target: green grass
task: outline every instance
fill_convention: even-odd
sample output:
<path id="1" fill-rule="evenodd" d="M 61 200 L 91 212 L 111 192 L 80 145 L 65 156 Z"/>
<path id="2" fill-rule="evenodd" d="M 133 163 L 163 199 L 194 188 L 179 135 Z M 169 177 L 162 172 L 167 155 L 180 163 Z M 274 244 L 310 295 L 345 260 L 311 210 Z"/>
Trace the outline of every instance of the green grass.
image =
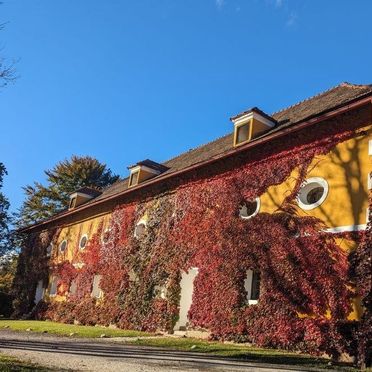
<path id="1" fill-rule="evenodd" d="M 304 354 L 293 353 L 279 350 L 258 348 L 245 345 L 221 343 L 189 338 L 182 338 L 160 337 L 149 339 L 136 339 L 130 342 L 131 344 L 158 347 L 164 347 L 177 350 L 208 353 L 213 355 L 244 360 L 259 363 L 280 364 L 298 366 L 303 368 L 330 369 L 344 371 L 357 371 L 349 365 L 341 363 L 336 365 L 329 365 L 330 359 L 318 358 Z"/>
<path id="2" fill-rule="evenodd" d="M 129 330 L 110 329 L 101 327 L 72 325 L 46 321 L 12 320 L 4 320 L 0 319 L 0 334 L 2 329 L 7 328 L 16 331 L 25 331 L 30 328 L 32 332 L 46 332 L 50 334 L 62 336 L 68 336 L 72 333 L 75 333 L 74 337 L 93 338 L 97 338 L 104 333 L 108 337 L 132 337 L 132 340 L 126 340 L 125 342 L 134 345 L 158 347 L 175 350 L 207 353 L 213 355 L 230 358 L 234 358 L 259 363 L 280 364 L 297 366 L 301 368 L 311 368 L 336 370 L 345 371 L 357 371 L 348 364 L 329 365 L 329 359 L 322 358 L 318 358 L 304 354 L 295 353 L 272 349 L 267 349 L 252 347 L 247 345 L 216 342 L 190 338 L 163 337 L 149 338 L 145 338 L 154 335 L 149 333 Z M 0 360 L 0 371 L 6 371 L 11 369 L 2 369 L 1 358 Z M 33 369 L 13 369 L 16 371 L 31 370 Z"/>
<path id="3" fill-rule="evenodd" d="M 22 372 L 37 371 L 46 372 L 51 371 L 55 371 L 54 369 L 50 369 L 45 367 L 38 366 L 38 365 L 27 362 L 24 362 L 12 357 L 2 354 L 0 354 L 0 371 L 3 372 L 8 372 L 12 371 L 12 372 L 16 371 L 16 372 L 20 371 Z"/>
<path id="4" fill-rule="evenodd" d="M 63 336 L 68 336 L 72 333 L 75 333 L 73 337 L 88 338 L 97 338 L 104 334 L 108 337 L 128 337 L 151 336 L 151 333 L 129 330 L 110 329 L 102 327 L 86 326 L 66 324 L 48 321 L 20 320 L 0 320 L 0 330 L 6 328 L 16 331 L 25 331 L 30 328 L 32 332 L 46 333 Z"/>

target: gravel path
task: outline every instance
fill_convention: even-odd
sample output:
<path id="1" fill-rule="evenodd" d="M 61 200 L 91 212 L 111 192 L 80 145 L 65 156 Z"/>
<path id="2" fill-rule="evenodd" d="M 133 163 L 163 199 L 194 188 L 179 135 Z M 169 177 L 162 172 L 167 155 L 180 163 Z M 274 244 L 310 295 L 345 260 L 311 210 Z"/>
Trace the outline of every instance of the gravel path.
<path id="1" fill-rule="evenodd" d="M 28 361 L 63 371 L 105 371 L 146 372 L 191 371 L 250 371 L 270 372 L 275 371 L 299 371 L 299 369 L 287 367 L 264 365 L 233 360 L 229 360 L 201 353 L 172 351 L 164 349 L 120 344 L 116 342 L 112 342 L 108 339 L 81 339 L 62 337 L 45 334 L 18 332 L 7 330 L 0 330 L 0 352 L 16 357 L 21 360 Z"/>

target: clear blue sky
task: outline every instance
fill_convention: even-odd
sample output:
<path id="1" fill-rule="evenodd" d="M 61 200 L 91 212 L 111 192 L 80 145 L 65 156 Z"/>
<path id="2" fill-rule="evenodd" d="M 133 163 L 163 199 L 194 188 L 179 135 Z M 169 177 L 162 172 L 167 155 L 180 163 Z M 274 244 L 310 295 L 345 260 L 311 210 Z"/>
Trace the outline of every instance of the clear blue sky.
<path id="1" fill-rule="evenodd" d="M 1 54 L 19 60 L 17 67 L 20 77 L 16 84 L 0 91 L 0 161 L 4 162 L 8 170 L 4 191 L 11 201 L 13 210 L 19 207 L 24 197 L 21 187 L 34 181 L 44 181 L 43 170 L 50 168 L 57 162 L 74 154 L 89 154 L 108 164 L 114 172 L 126 177 L 127 166 L 145 158 L 162 161 L 222 135 L 231 130 L 230 116 L 252 106 L 257 106 L 270 113 L 344 81 L 359 83 L 372 83 L 372 1 L 312 0 L 131 0 L 5 0 L 0 7 L 0 22 L 8 22 L 5 30 L 0 32 Z"/>

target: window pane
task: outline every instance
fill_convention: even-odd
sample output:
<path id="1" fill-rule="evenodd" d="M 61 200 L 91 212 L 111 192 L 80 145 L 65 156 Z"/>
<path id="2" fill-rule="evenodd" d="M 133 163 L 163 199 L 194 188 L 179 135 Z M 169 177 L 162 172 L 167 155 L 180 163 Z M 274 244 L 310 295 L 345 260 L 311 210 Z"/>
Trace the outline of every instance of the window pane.
<path id="1" fill-rule="evenodd" d="M 136 185 L 138 183 L 138 179 L 139 173 L 138 171 L 136 172 L 135 172 L 131 174 L 130 185 L 133 186 L 131 185 Z"/>
<path id="2" fill-rule="evenodd" d="M 256 271 L 254 271 L 253 274 L 251 292 L 251 300 L 257 300 L 259 299 L 260 289 L 260 273 Z"/>
<path id="3" fill-rule="evenodd" d="M 248 140 L 249 132 L 249 124 L 244 124 L 246 125 L 239 126 L 237 129 L 237 143 L 240 143 Z"/>

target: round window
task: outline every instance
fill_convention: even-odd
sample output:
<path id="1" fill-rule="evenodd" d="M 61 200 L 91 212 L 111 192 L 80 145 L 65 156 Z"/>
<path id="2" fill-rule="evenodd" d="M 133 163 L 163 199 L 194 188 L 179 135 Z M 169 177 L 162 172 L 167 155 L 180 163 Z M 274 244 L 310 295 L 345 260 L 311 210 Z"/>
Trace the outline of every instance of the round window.
<path id="1" fill-rule="evenodd" d="M 86 246 L 88 239 L 87 235 L 83 235 L 80 240 L 79 248 L 82 249 L 84 249 Z"/>
<path id="2" fill-rule="evenodd" d="M 319 206 L 323 203 L 327 196 L 328 192 L 328 183 L 322 178 L 315 177 L 309 179 L 305 181 L 300 190 L 297 197 L 298 203 L 301 208 L 305 210 L 310 210 L 315 208 Z"/>
<path id="3" fill-rule="evenodd" d="M 257 198 L 255 200 L 251 201 L 245 201 L 245 202 L 241 204 L 239 211 L 239 216 L 244 219 L 248 219 L 253 217 L 254 216 L 259 212 L 260 206 L 260 200 L 261 199 Z"/>
<path id="4" fill-rule="evenodd" d="M 67 241 L 65 240 L 61 242 L 59 247 L 60 251 L 61 252 L 65 252 L 67 247 Z"/>

